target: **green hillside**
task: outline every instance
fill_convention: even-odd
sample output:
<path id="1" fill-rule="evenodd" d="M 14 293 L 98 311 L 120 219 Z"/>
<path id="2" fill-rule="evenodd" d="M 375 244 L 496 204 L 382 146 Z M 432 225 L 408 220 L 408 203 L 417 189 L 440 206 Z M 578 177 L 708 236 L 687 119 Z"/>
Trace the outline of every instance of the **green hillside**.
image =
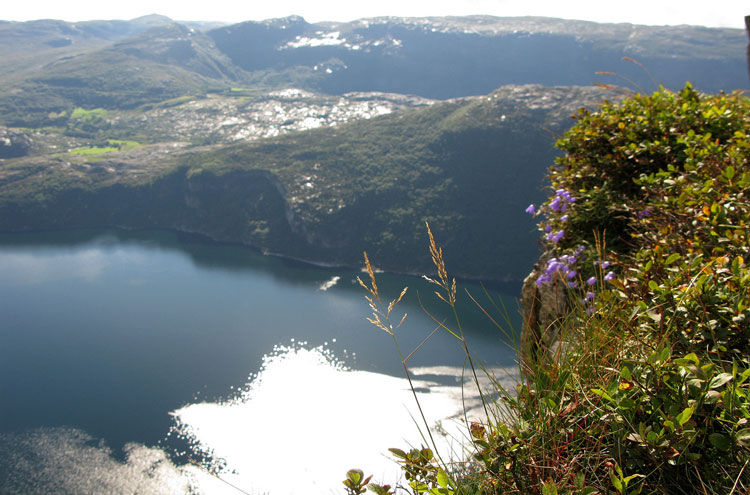
<path id="1" fill-rule="evenodd" d="M 62 112 L 70 112 L 76 107 L 118 109 L 131 109 L 146 103 L 154 103 L 182 96 L 203 94 L 207 91 L 225 89 L 242 83 L 247 77 L 216 49 L 211 39 L 194 29 L 178 24 L 169 24 L 156 27 L 136 36 L 104 48 L 73 56 L 60 58 L 16 83 L 16 87 L 9 91 L 0 92 L 0 121 L 10 125 L 33 126 L 56 123 L 56 115 Z"/>
<path id="2" fill-rule="evenodd" d="M 250 143 L 191 147 L 157 144 L 105 154 L 118 143 L 107 141 L 85 153 L 59 153 L 8 160 L 0 167 L 0 229 L 7 230 L 103 225 L 170 228 L 202 233 L 218 240 L 245 243 L 265 251 L 318 262 L 359 266 L 361 252 L 367 248 L 380 268 L 408 272 L 426 269 L 422 254 L 424 219 L 444 234 L 446 252 L 454 258 L 456 272 L 469 277 L 520 281 L 537 254 L 533 231 L 522 217 L 525 204 L 538 197 L 545 168 L 555 159 L 554 140 L 570 123 L 569 115 L 582 105 L 592 105 L 602 100 L 603 92 L 595 88 L 545 88 L 538 86 L 512 86 L 483 97 L 446 102 L 335 127 L 294 133 Z"/>

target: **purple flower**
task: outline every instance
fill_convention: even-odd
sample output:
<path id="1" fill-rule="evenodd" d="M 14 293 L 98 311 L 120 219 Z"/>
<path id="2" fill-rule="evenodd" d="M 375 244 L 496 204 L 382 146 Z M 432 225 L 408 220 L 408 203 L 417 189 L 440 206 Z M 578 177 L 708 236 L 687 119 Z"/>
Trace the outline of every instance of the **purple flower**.
<path id="1" fill-rule="evenodd" d="M 596 284 L 596 277 L 593 277 L 593 276 L 588 279 L 587 279 L 586 283 L 590 286 L 592 286 Z"/>
<path id="2" fill-rule="evenodd" d="M 548 224 L 546 224 L 544 228 L 545 233 L 546 232 L 550 232 L 551 230 L 551 226 Z"/>
<path id="3" fill-rule="evenodd" d="M 576 281 L 570 281 L 572 282 L 568 282 L 567 286 L 572 289 L 575 288 L 577 288 L 578 285 Z"/>
<path id="4" fill-rule="evenodd" d="M 651 207 L 646 207 L 645 209 L 638 212 L 637 213 L 637 218 L 641 219 L 642 218 L 650 217 L 652 213 L 652 211 Z"/>
<path id="5" fill-rule="evenodd" d="M 545 271 L 546 274 L 549 275 L 553 274 L 557 271 L 558 271 L 559 264 L 556 260 L 555 258 L 554 258 L 547 262 L 547 267 Z"/>
<path id="6" fill-rule="evenodd" d="M 597 311 L 596 310 L 593 306 L 586 308 L 586 313 L 589 317 L 590 316 Z"/>
<path id="7" fill-rule="evenodd" d="M 586 293 L 585 297 L 585 301 L 590 301 L 594 299 L 595 297 L 595 293 L 590 291 Z"/>
<path id="8" fill-rule="evenodd" d="M 560 260 L 568 265 L 573 265 L 577 262 L 577 258 L 574 256 L 568 255 L 564 255 L 560 257 Z"/>
<path id="9" fill-rule="evenodd" d="M 557 189 L 556 192 L 556 199 L 558 198 L 566 203 L 572 203 L 576 201 L 576 198 L 570 195 L 570 193 L 564 189 Z"/>
<path id="10" fill-rule="evenodd" d="M 564 230 L 561 230 L 553 234 L 548 234 L 547 239 L 553 241 L 551 242 L 556 243 L 558 242 L 563 238 L 564 234 Z"/>
<path id="11" fill-rule="evenodd" d="M 541 275 L 536 281 L 536 285 L 539 287 L 545 283 L 549 282 L 551 279 L 551 277 L 550 276 L 545 274 L 546 275 Z"/>
<path id="12" fill-rule="evenodd" d="M 615 276 L 614 272 L 610 271 L 604 276 L 604 280 L 607 281 L 608 281 L 612 280 Z"/>
<path id="13" fill-rule="evenodd" d="M 569 218 L 569 216 L 567 215 L 565 215 L 560 218 L 561 223 L 562 222 L 566 222 Z"/>
<path id="14" fill-rule="evenodd" d="M 578 272 L 575 270 L 570 270 L 567 274 L 567 278 L 570 279 L 572 279 L 576 277 Z"/>
<path id="15" fill-rule="evenodd" d="M 525 212 L 533 215 L 534 214 L 536 210 L 534 205 L 532 204 L 531 204 L 526 208 Z"/>

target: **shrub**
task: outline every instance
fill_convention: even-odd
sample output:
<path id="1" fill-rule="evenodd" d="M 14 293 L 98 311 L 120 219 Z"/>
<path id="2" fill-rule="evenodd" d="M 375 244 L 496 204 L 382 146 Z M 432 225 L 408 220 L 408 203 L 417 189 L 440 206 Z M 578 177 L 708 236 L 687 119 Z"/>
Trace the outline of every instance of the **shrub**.
<path id="1" fill-rule="evenodd" d="M 539 225 L 549 256 L 536 284 L 563 284 L 570 310 L 559 319 L 561 345 L 538 355 L 514 396 L 500 394 L 498 404 L 509 416 L 470 425 L 472 467 L 452 472 L 456 493 L 507 494 L 744 494 L 750 491 L 750 272 L 748 268 L 750 226 L 750 101 L 739 94 L 703 95 L 688 85 L 677 93 L 662 89 L 649 96 L 636 95 L 618 104 L 604 104 L 597 112 L 579 111 L 576 125 L 556 144 L 566 153 L 549 172 L 553 193 L 542 207 L 530 206 L 527 212 L 543 216 Z"/>

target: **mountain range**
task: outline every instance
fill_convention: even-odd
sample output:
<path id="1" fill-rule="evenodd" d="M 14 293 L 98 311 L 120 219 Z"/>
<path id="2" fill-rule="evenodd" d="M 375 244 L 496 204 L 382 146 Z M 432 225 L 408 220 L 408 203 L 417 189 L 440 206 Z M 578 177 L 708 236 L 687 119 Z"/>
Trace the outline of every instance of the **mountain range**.
<path id="1" fill-rule="evenodd" d="M 268 252 L 322 263 L 355 265 L 366 248 L 382 268 L 397 271 L 426 270 L 423 220 L 429 220 L 441 237 L 453 269 L 463 277 L 519 281 L 537 256 L 532 223 L 522 216 L 527 203 L 540 199 L 544 172 L 555 160 L 554 142 L 572 123 L 571 112 L 635 91 L 682 87 L 687 80 L 706 93 L 746 88 L 745 36 L 742 30 L 605 24 L 535 17 L 377 18 L 345 23 L 309 23 L 299 17 L 226 25 L 175 22 L 160 15 L 131 20 L 69 23 L 61 21 L 0 22 L 0 229 L 7 231 L 109 225 L 131 228 L 167 228 L 201 233 L 218 240 L 244 243 Z M 621 88 L 593 87 L 594 82 Z"/>

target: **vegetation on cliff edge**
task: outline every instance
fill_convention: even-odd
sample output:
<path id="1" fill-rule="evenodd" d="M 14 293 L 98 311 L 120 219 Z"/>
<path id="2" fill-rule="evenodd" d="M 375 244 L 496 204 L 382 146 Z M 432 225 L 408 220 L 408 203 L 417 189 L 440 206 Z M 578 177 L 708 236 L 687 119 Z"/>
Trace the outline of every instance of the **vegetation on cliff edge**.
<path id="1" fill-rule="evenodd" d="M 688 85 L 677 94 L 663 89 L 650 96 L 636 95 L 617 105 L 605 105 L 598 112 L 580 111 L 577 124 L 557 144 L 566 153 L 550 171 L 552 194 L 542 207 L 529 206 L 528 212 L 543 217 L 539 224 L 549 255 L 535 272 L 534 284 L 561 286 L 568 308 L 554 324 L 560 334 L 559 344 L 524 355 L 523 380 L 514 394 L 498 390 L 500 399 L 491 404 L 496 414 L 469 424 L 470 462 L 444 462 L 429 449 L 391 450 L 403 467 L 406 483 L 401 489 L 411 493 L 532 494 L 744 494 L 750 491 L 750 283 L 748 233 L 750 222 L 750 100 L 739 94 L 703 95 Z M 347 493 L 361 493 L 368 487 L 376 493 L 395 493 L 393 488 L 367 483 L 359 471 L 352 470 L 345 481 Z"/>

